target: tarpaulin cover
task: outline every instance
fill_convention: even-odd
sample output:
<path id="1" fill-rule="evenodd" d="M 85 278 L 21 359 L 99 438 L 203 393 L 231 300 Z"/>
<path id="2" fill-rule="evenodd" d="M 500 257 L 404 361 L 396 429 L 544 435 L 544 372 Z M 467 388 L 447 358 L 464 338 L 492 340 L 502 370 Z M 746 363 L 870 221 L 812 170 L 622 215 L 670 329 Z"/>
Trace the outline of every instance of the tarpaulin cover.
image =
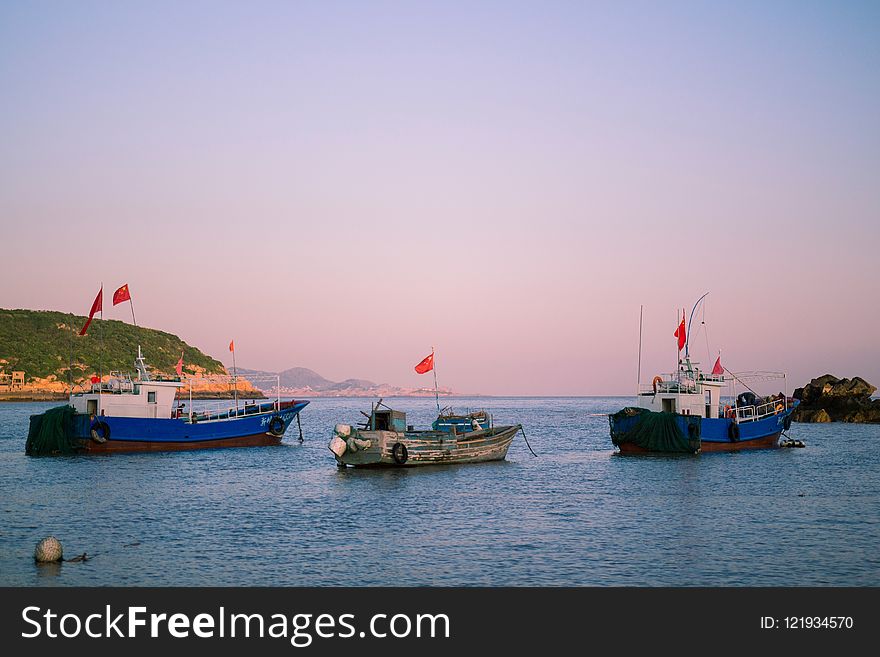
<path id="1" fill-rule="evenodd" d="M 34 456 L 54 454 L 68 454 L 74 452 L 76 447 L 74 424 L 75 411 L 71 406 L 67 405 L 50 409 L 39 415 L 31 416 L 28 436 L 26 444 L 26 454 Z"/>
<path id="2" fill-rule="evenodd" d="M 619 446 L 623 443 L 630 443 L 652 452 L 693 453 L 700 450 L 700 417 L 696 416 L 662 412 L 654 412 L 640 408 L 627 407 L 609 417 L 613 444 Z"/>

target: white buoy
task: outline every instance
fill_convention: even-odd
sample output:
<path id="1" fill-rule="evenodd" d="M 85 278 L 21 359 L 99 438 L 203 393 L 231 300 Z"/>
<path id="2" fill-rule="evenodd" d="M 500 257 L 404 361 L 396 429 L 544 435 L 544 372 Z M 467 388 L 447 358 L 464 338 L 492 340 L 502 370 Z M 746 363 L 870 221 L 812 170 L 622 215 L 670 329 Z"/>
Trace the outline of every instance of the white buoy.
<path id="1" fill-rule="evenodd" d="M 37 563 L 48 563 L 61 561 L 63 557 L 63 551 L 61 542 L 52 535 L 39 541 L 34 552 L 34 558 Z"/>

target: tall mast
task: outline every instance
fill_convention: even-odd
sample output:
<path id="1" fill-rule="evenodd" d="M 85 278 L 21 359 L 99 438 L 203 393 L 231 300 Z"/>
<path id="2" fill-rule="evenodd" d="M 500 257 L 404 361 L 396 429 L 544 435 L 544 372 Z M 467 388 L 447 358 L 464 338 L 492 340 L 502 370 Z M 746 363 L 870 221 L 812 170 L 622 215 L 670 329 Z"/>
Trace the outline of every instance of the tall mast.
<path id="1" fill-rule="evenodd" d="M 103 282 L 101 282 L 100 295 L 101 293 L 101 309 L 100 311 L 101 315 L 99 324 L 100 342 L 100 350 L 99 367 L 101 375 L 101 382 L 99 385 L 99 395 L 103 387 L 103 373 L 104 341 L 103 318 Z"/>
<path id="2" fill-rule="evenodd" d="M 640 390 L 640 368 L 641 362 L 642 340 L 642 327 L 643 305 L 640 305 L 639 333 L 638 359 L 637 376 L 637 380 L 636 397 L 638 397 Z"/>

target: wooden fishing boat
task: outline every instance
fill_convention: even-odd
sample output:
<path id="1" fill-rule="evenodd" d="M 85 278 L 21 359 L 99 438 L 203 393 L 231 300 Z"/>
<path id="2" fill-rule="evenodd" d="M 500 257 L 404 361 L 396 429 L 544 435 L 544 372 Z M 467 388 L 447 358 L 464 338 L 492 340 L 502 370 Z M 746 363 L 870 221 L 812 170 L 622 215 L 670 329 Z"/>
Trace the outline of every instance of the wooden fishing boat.
<path id="1" fill-rule="evenodd" d="M 340 467 L 409 467 L 434 464 L 473 463 L 503 460 L 516 433 L 522 429 L 521 425 L 495 426 L 490 415 L 482 411 L 460 415 L 442 411 L 429 430 L 416 430 L 406 423 L 406 414 L 391 408 L 379 401 L 372 409 L 363 427 L 357 428 L 349 425 L 337 424 L 329 446 Z"/>
<path id="2" fill-rule="evenodd" d="M 189 409 L 177 401 L 179 389 L 187 385 L 178 378 L 154 378 L 148 372 L 139 348 L 135 364 L 138 375 L 134 378 L 117 373 L 107 381 L 95 381 L 88 390 L 71 392 L 69 405 L 55 408 L 31 417 L 26 453 L 33 455 L 75 453 L 107 453 L 203 449 L 210 448 L 278 445 L 294 418 L 299 423 L 299 413 L 309 401 L 281 401 L 280 397 L 270 402 L 232 403 L 228 401 L 195 410 L 190 399 Z"/>

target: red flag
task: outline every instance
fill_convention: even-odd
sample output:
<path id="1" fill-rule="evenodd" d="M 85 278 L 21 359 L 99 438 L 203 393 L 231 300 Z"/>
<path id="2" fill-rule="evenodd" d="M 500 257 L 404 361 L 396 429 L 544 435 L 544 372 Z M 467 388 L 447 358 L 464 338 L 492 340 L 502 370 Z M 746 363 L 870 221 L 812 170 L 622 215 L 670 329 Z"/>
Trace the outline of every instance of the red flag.
<path id="1" fill-rule="evenodd" d="M 101 382 L 101 378 L 96 375 L 93 375 L 90 379 L 91 384 L 96 384 Z"/>
<path id="2" fill-rule="evenodd" d="M 183 360 L 183 351 L 180 358 L 175 366 L 176 372 L 178 376 L 182 376 Z"/>
<path id="3" fill-rule="evenodd" d="M 678 350 L 681 351 L 684 347 L 686 342 L 685 315 L 683 310 L 682 318 L 680 324 L 674 333 L 674 336 L 678 338 Z"/>
<path id="4" fill-rule="evenodd" d="M 230 352 L 234 352 L 234 340 L 230 342 L 229 346 L 229 350 Z"/>
<path id="5" fill-rule="evenodd" d="M 123 286 L 116 290 L 113 296 L 113 306 L 114 306 L 125 301 L 131 301 L 130 293 L 127 284 L 123 285 Z"/>
<path id="6" fill-rule="evenodd" d="M 92 305 L 87 322 L 84 325 L 79 334 L 81 336 L 85 335 L 95 314 L 102 311 L 102 297 L 103 289 L 102 286 Z"/>
<path id="7" fill-rule="evenodd" d="M 713 367 L 712 371 L 712 375 L 721 375 L 724 373 L 724 369 L 720 361 L 720 354 Z"/>
<path id="8" fill-rule="evenodd" d="M 433 350 L 430 355 L 424 358 L 420 363 L 415 366 L 415 371 L 420 374 L 426 373 L 432 370 L 434 366 L 434 355 Z"/>

